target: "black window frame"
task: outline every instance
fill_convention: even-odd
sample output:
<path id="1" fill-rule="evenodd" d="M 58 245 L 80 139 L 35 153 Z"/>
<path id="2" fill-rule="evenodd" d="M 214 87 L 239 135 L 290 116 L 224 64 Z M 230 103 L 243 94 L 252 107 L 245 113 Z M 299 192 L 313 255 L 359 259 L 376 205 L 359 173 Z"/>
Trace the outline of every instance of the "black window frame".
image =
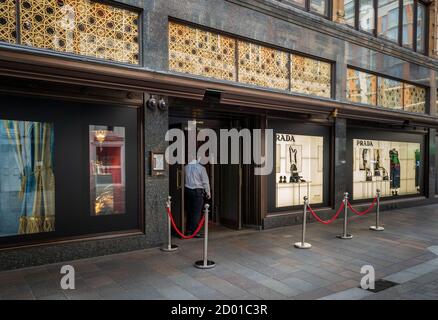
<path id="1" fill-rule="evenodd" d="M 297 4 L 293 3 L 295 1 L 291 0 L 276 0 L 284 4 L 289 5 L 295 8 L 297 8 L 316 15 L 321 17 L 327 19 L 331 20 L 333 9 L 333 0 L 325 0 L 327 3 L 326 11 L 326 15 L 321 14 L 317 12 L 311 10 L 310 4 L 311 0 L 304 0 L 304 7 Z"/>
<path id="2" fill-rule="evenodd" d="M 385 37 L 378 35 L 378 0 L 373 0 L 374 18 L 374 29 L 370 32 L 360 29 L 360 18 L 359 14 L 360 10 L 360 0 L 354 0 L 354 27 L 349 24 L 344 24 L 347 26 L 356 30 L 375 37 L 398 45 L 409 50 L 425 55 L 428 55 L 429 42 L 428 39 L 429 32 L 428 28 L 429 22 L 429 4 L 422 0 L 413 0 L 414 15 L 413 20 L 413 24 L 412 37 L 413 41 L 412 48 L 407 46 L 403 46 L 403 10 L 404 0 L 398 0 L 399 4 L 398 21 L 398 28 L 397 41 L 393 41 Z M 417 51 L 417 38 L 418 8 L 417 10 L 419 4 L 425 7 L 425 26 L 423 31 L 424 41 L 424 51 Z"/>

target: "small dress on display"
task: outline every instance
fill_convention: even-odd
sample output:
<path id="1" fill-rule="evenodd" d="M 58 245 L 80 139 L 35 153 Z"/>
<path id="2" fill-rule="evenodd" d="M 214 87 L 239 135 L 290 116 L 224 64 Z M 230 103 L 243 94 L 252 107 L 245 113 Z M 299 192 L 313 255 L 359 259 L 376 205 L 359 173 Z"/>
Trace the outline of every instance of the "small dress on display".
<path id="1" fill-rule="evenodd" d="M 291 175 L 289 181 L 291 183 L 297 183 L 304 180 L 300 179 L 302 178 L 299 174 L 297 165 L 298 161 L 297 160 L 297 156 L 298 150 L 294 148 L 291 146 L 289 146 L 289 151 L 290 169 Z"/>
<path id="2" fill-rule="evenodd" d="M 362 170 L 366 170 L 370 168 L 369 163 L 370 165 L 370 150 L 368 149 L 363 149 L 362 152 L 362 165 L 360 169 Z"/>
<path id="3" fill-rule="evenodd" d="M 400 188 L 400 164 L 399 155 L 398 151 L 394 148 L 394 149 L 390 150 L 389 154 L 390 160 L 390 178 L 391 176 L 390 185 L 391 189 L 396 189 Z"/>

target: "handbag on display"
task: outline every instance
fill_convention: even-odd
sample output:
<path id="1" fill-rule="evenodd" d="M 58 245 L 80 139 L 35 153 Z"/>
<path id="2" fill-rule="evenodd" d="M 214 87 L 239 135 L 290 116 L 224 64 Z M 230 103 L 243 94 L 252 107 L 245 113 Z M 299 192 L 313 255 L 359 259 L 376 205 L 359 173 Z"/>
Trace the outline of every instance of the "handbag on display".
<path id="1" fill-rule="evenodd" d="M 373 177 L 370 169 L 366 169 L 366 181 L 372 181 L 372 177 Z"/>

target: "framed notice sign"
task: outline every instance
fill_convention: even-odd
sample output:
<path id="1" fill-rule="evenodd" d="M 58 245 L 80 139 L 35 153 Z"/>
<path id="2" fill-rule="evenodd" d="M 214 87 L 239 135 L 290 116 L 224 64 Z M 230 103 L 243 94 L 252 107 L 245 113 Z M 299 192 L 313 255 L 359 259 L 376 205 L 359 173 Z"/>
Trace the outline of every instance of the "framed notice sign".
<path id="1" fill-rule="evenodd" d="M 165 157 L 164 153 L 160 152 L 151 152 L 151 174 L 156 176 L 159 175 L 164 175 L 165 173 L 166 166 L 165 165 Z"/>

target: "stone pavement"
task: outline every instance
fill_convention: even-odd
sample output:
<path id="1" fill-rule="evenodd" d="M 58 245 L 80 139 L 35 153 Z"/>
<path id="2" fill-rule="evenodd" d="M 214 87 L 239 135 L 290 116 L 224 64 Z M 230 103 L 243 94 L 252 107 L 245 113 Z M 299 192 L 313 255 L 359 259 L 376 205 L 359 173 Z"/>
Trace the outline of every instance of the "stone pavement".
<path id="1" fill-rule="evenodd" d="M 210 244 L 210 257 L 218 264 L 214 270 L 198 270 L 192 266 L 194 261 L 201 259 L 203 239 L 177 241 L 181 249 L 174 253 L 164 253 L 157 249 L 152 249 L 13 271 L 0 272 L 0 299 L 438 299 L 438 249 L 432 246 L 438 245 L 438 205 L 382 212 L 386 230 L 380 233 L 369 231 L 368 227 L 374 223 L 374 214 L 364 217 L 355 217 L 349 220 L 349 230 L 355 237 L 351 240 L 340 240 L 334 236 L 342 231 L 342 220 L 328 226 L 313 222 L 308 227 L 308 240 L 314 247 L 310 250 L 300 250 L 293 248 L 293 243 L 300 240 L 301 226 L 296 226 L 260 231 L 243 232 L 229 231 L 224 234 L 216 234 Z M 360 268 L 365 265 L 373 265 L 376 271 L 376 279 L 385 278 L 401 284 L 377 293 L 373 293 L 358 288 L 361 279 Z M 76 289 L 65 291 L 60 288 L 60 269 L 63 264 L 72 264 L 76 271 Z"/>

